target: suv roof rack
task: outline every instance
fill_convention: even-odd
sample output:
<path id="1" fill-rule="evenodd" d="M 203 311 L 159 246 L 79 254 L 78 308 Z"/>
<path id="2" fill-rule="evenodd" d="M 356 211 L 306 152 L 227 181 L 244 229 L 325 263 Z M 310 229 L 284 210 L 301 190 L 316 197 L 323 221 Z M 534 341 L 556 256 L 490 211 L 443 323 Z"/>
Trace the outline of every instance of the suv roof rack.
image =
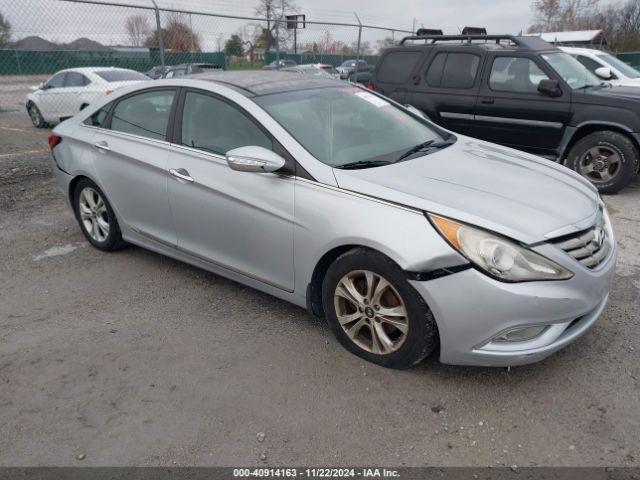
<path id="1" fill-rule="evenodd" d="M 469 44 L 474 40 L 495 41 L 495 43 L 499 44 L 500 40 L 508 40 L 519 46 L 523 44 L 522 37 L 518 37 L 511 35 L 473 35 L 413 35 L 405 37 L 400 41 L 400 45 L 402 45 L 408 40 L 425 40 L 423 41 L 431 40 L 431 43 L 446 41 L 460 40 Z"/>

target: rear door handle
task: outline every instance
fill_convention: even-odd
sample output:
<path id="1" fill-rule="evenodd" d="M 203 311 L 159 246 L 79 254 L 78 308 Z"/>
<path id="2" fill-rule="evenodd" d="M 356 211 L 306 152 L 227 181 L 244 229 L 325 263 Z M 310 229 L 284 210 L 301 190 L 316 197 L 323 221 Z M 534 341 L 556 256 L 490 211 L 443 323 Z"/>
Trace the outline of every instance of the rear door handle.
<path id="1" fill-rule="evenodd" d="M 180 169 L 170 169 L 169 172 L 171 175 L 179 179 L 189 182 L 194 182 L 194 179 L 190 176 L 188 171 L 183 168 L 178 168 Z"/>
<path id="2" fill-rule="evenodd" d="M 106 141 L 102 141 L 94 144 L 94 147 L 101 151 L 106 152 L 110 151 L 111 150 Z"/>
<path id="3" fill-rule="evenodd" d="M 488 97 L 482 97 L 481 99 L 481 103 L 486 104 L 493 104 L 495 99 L 493 98 L 495 97 L 490 97 L 486 96 Z"/>

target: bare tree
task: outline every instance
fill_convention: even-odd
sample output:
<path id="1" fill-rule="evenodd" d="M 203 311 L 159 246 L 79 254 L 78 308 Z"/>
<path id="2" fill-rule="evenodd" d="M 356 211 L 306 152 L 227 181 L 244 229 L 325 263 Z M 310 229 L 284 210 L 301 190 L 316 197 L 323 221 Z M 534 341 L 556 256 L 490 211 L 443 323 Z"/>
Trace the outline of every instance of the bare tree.
<path id="1" fill-rule="evenodd" d="M 141 15 L 134 15 L 127 18 L 125 26 L 131 45 L 135 47 L 139 47 L 144 46 L 146 38 L 148 37 L 150 29 L 147 18 Z"/>
<path id="2" fill-rule="evenodd" d="M 640 49 L 640 2 L 636 0 L 628 0 L 606 5 L 602 7 L 599 0 L 536 0 L 533 5 L 535 20 L 528 30 L 532 33 L 554 31 L 559 31 L 595 29 L 602 30 L 610 48 L 619 51 Z"/>
<path id="3" fill-rule="evenodd" d="M 263 37 L 266 41 L 264 47 L 268 50 L 275 46 L 276 30 L 278 30 L 278 36 L 280 45 L 280 49 L 285 49 L 292 39 L 292 32 L 286 29 L 286 24 L 283 22 L 285 15 L 298 13 L 299 7 L 295 4 L 294 0 L 260 0 L 255 10 L 256 16 L 267 19 L 267 26 L 266 30 L 270 33 L 263 32 Z"/>

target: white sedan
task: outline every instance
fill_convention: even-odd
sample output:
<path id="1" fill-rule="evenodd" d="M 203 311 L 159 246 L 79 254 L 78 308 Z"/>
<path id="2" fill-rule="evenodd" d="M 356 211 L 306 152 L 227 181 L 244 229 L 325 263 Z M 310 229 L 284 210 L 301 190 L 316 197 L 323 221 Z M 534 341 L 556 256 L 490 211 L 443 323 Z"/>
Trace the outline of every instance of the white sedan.
<path id="1" fill-rule="evenodd" d="M 147 76 L 133 70 L 108 67 L 86 67 L 59 71 L 45 82 L 36 87 L 32 87 L 32 92 L 27 95 L 26 106 L 28 112 L 34 126 L 40 128 L 56 124 L 72 116 L 94 101 L 119 88 L 133 84 L 137 82 L 150 80 Z"/>
<path id="2" fill-rule="evenodd" d="M 609 81 L 612 85 L 640 87 L 640 71 L 632 67 L 621 60 L 605 51 L 588 48 L 566 47 L 558 47 L 573 56 L 590 71 L 602 79 Z"/>

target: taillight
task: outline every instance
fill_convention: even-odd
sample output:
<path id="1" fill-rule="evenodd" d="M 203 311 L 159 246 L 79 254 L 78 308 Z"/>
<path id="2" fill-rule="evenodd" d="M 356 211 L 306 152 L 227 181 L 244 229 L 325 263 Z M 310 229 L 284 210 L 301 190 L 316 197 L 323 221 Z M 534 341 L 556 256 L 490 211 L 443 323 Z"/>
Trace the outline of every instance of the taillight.
<path id="1" fill-rule="evenodd" d="M 375 89 L 373 85 L 369 84 L 366 88 L 369 90 L 374 91 Z"/>
<path id="2" fill-rule="evenodd" d="M 112 93 L 113 93 L 114 90 L 110 88 L 106 90 L 106 94 L 108 95 Z"/>
<path id="3" fill-rule="evenodd" d="M 61 143 L 62 139 L 63 138 L 55 134 L 51 134 L 48 138 L 48 140 L 49 148 L 53 151 L 54 147 Z"/>

